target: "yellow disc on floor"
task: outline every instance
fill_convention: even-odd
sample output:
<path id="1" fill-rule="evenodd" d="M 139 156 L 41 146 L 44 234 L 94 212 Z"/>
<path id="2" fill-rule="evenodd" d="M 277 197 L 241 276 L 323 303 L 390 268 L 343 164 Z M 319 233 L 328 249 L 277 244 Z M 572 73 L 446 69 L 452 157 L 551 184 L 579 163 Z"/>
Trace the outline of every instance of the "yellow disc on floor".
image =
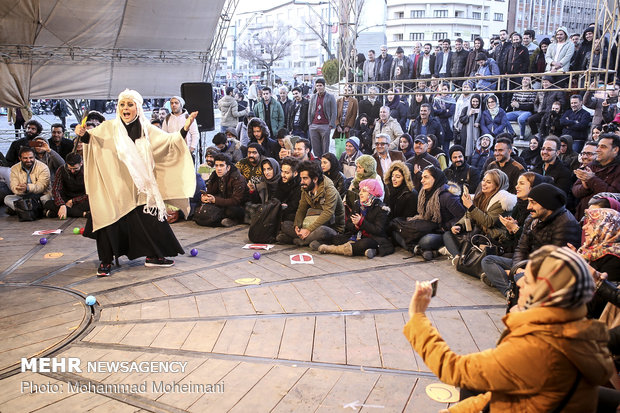
<path id="1" fill-rule="evenodd" d="M 442 383 L 431 383 L 426 388 L 426 392 L 429 397 L 433 400 L 438 402 L 447 403 L 454 403 L 459 401 L 459 391 L 453 386 Z"/>
<path id="2" fill-rule="evenodd" d="M 52 252 L 44 255 L 44 258 L 48 258 L 53 259 L 61 257 L 64 255 L 62 252 Z"/>
<path id="3" fill-rule="evenodd" d="M 239 278 L 241 279 L 236 279 L 235 282 L 242 285 L 256 285 L 260 284 L 261 280 L 260 278 Z"/>

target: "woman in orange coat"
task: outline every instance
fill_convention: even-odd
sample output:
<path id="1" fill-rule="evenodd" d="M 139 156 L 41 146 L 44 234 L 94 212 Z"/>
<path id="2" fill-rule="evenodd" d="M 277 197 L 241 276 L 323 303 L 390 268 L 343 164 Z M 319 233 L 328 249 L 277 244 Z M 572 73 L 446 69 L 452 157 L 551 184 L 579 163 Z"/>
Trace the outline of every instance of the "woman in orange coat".
<path id="1" fill-rule="evenodd" d="M 449 412 L 480 412 L 490 403 L 490 412 L 553 412 L 596 412 L 597 388 L 608 381 L 613 371 L 613 363 L 607 348 L 608 333 L 602 322 L 586 319 L 586 303 L 593 297 L 594 281 L 583 258 L 567 247 L 545 246 L 531 254 L 520 289 L 519 307 L 522 311 L 512 312 L 503 318 L 507 328 L 502 335 L 496 348 L 477 353 L 461 356 L 452 352 L 424 314 L 432 297 L 429 283 L 418 283 L 409 308 L 410 319 L 404 329 L 405 335 L 430 369 L 445 383 L 483 392 L 450 407 Z"/>

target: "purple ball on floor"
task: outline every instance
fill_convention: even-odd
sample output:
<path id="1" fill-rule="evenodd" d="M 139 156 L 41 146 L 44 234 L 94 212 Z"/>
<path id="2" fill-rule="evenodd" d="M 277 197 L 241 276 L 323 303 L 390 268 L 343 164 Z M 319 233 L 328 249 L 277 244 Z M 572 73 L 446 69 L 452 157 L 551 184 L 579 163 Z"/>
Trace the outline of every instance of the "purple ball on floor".
<path id="1" fill-rule="evenodd" d="M 253 257 L 255 260 L 259 260 L 261 257 L 261 256 L 260 252 L 254 252 Z"/>
<path id="2" fill-rule="evenodd" d="M 41 238 L 39 241 L 40 244 L 43 245 L 47 244 L 48 241 L 47 238 L 43 237 L 45 238 Z"/>
<path id="3" fill-rule="evenodd" d="M 191 256 L 197 256 L 198 254 L 198 250 L 194 248 L 194 249 L 191 250 L 190 253 Z"/>

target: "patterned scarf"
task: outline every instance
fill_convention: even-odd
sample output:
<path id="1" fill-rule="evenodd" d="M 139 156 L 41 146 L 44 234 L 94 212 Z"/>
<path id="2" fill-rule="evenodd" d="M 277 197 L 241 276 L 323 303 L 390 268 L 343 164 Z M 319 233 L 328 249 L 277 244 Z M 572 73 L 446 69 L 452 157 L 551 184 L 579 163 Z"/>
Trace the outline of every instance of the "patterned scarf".
<path id="1" fill-rule="evenodd" d="M 593 296 L 595 287 L 593 279 L 588 269 L 586 261 L 577 253 L 566 247 L 559 247 L 544 259 L 538 272 L 534 289 L 526 301 L 525 309 L 536 307 L 545 307 L 576 308 L 589 302 Z"/>
<path id="2" fill-rule="evenodd" d="M 596 261 L 606 255 L 611 254 L 620 257 L 620 212 L 609 208 L 602 208 L 598 209 L 585 209 L 585 220 L 583 226 L 584 242 L 578 251 L 588 262 Z"/>
<path id="3" fill-rule="evenodd" d="M 433 188 L 429 191 L 421 190 L 418 197 L 418 215 L 412 218 L 414 220 L 425 220 L 440 224 L 441 222 L 441 209 L 439 199 L 439 195 L 445 187 L 445 185 L 441 185 L 433 190 Z"/>

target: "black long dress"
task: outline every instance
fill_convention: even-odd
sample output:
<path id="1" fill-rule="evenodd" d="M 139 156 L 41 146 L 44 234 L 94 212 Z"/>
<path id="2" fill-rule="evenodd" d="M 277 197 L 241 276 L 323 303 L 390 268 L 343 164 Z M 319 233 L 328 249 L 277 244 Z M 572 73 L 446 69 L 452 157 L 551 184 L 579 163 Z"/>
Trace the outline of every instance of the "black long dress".
<path id="1" fill-rule="evenodd" d="M 83 235 L 88 238 L 95 239 L 97 243 L 97 249 L 100 261 L 104 264 L 112 263 L 113 259 L 124 255 L 131 260 L 141 257 L 160 258 L 175 256 L 179 254 L 184 254 L 184 250 L 178 241 L 167 221 L 159 221 L 158 217 L 143 212 L 144 205 L 139 205 L 114 223 L 93 232 L 92 217 L 88 216 Z M 123 123 L 132 141 L 142 138 L 142 133 L 139 118 L 127 125 Z M 90 136 L 87 131 L 81 138 L 82 142 L 88 144 Z"/>

